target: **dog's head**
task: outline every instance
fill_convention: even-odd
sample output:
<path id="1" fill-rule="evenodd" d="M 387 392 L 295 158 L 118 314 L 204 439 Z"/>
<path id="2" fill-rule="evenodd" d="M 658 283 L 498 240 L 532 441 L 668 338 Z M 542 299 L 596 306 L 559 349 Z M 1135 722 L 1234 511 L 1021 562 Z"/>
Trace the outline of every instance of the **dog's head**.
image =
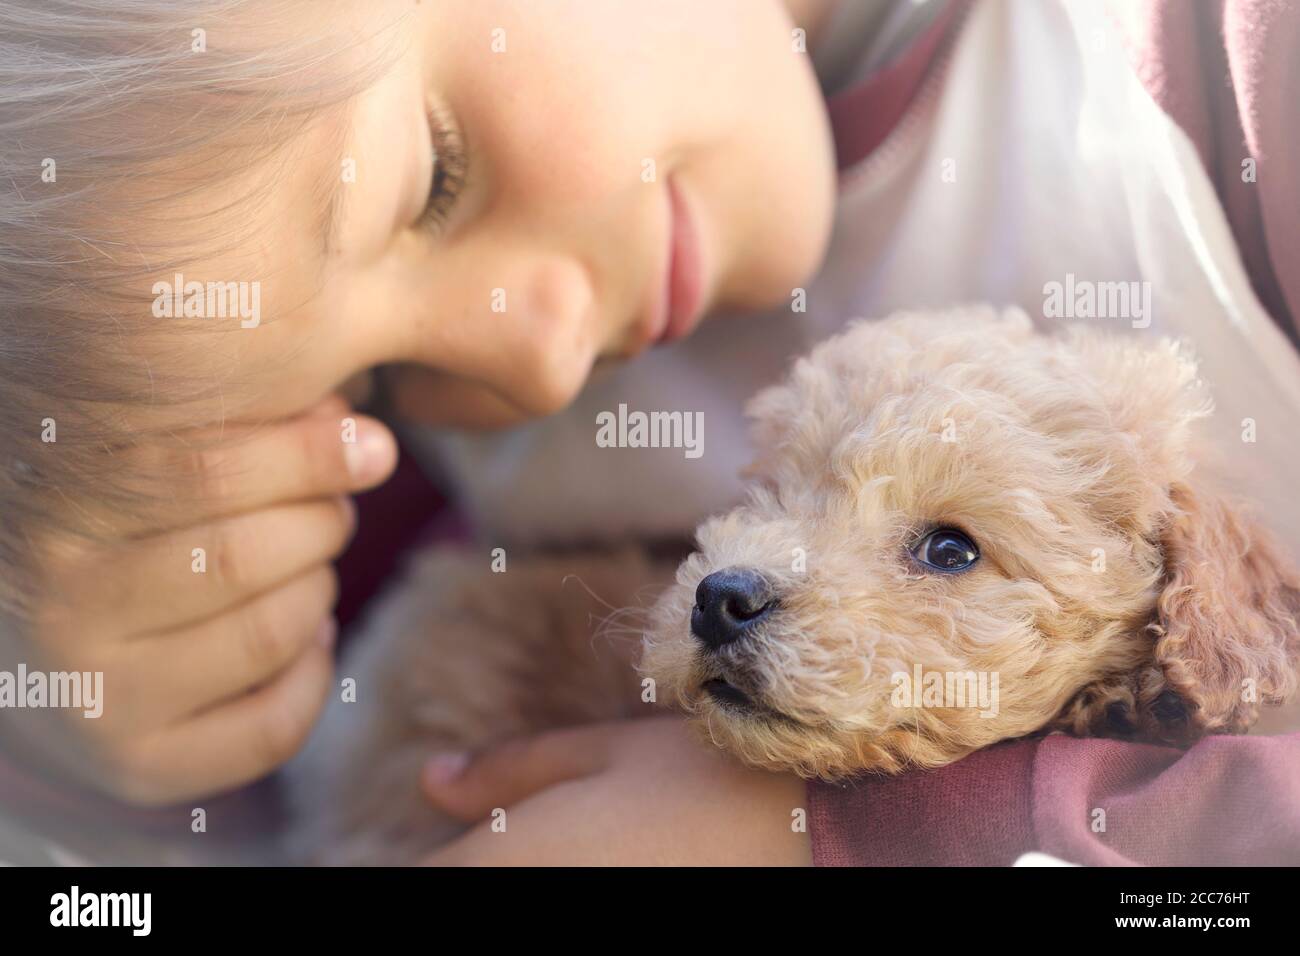
<path id="1" fill-rule="evenodd" d="M 1171 342 L 1140 342 L 1078 329 L 1062 339 L 1037 336 L 1023 314 L 968 310 L 941 316 L 910 315 L 853 326 L 797 363 L 787 381 L 758 395 L 751 405 L 759 448 L 748 503 L 701 526 L 698 546 L 657 608 L 641 665 L 665 698 L 687 709 L 716 741 L 752 764 L 830 777 L 858 770 L 941 765 L 992 742 L 1049 728 L 1183 743 L 1209 732 L 1241 732 L 1254 722 L 1260 703 L 1279 701 L 1295 690 L 1300 580 L 1280 551 L 1192 473 L 1192 425 L 1209 411 L 1192 362 Z"/>

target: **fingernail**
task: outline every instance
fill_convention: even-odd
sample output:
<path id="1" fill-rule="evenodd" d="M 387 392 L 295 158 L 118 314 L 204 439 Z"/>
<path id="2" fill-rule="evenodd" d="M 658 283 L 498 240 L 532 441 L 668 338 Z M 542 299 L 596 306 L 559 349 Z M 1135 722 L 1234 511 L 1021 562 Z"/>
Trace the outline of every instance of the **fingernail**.
<path id="1" fill-rule="evenodd" d="M 345 457 L 349 472 L 355 482 L 366 483 L 382 477 L 391 467 L 395 453 L 394 441 L 386 428 L 377 422 L 361 418 L 357 423 L 355 441 L 345 443 Z"/>
<path id="2" fill-rule="evenodd" d="M 337 636 L 337 623 L 331 616 L 322 623 L 317 635 L 317 642 L 323 647 L 328 649 L 333 647 Z"/>
<path id="3" fill-rule="evenodd" d="M 470 755 L 465 752 L 446 752 L 431 757 L 424 766 L 424 776 L 427 783 L 437 786 L 451 782 L 461 775 L 469 763 Z"/>

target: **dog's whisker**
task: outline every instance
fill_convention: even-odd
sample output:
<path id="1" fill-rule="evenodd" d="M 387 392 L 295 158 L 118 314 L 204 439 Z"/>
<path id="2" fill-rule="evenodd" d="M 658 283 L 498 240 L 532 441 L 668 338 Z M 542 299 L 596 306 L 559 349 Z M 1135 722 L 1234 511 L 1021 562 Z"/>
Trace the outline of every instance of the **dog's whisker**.
<path id="1" fill-rule="evenodd" d="M 561 587 L 566 586 L 570 580 L 575 580 L 592 599 L 608 608 L 612 613 L 617 613 L 620 609 L 599 596 L 580 576 L 575 573 L 570 573 L 563 577 L 561 583 Z"/>
<path id="2" fill-rule="evenodd" d="M 611 645 L 620 644 L 624 645 L 640 643 L 648 627 L 635 624 L 639 618 L 644 626 L 649 624 L 649 609 L 635 606 L 626 606 L 613 609 L 611 613 L 603 618 L 589 614 L 589 622 L 597 622 L 590 637 L 589 644 L 594 653 L 597 639 Z"/>

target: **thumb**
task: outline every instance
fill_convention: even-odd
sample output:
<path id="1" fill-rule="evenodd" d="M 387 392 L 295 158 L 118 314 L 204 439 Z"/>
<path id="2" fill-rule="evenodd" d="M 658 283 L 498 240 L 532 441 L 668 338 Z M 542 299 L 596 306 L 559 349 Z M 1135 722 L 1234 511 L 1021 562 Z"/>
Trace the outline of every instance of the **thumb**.
<path id="1" fill-rule="evenodd" d="M 550 731 L 506 741 L 472 755 L 465 752 L 448 752 L 435 755 L 426 763 L 421 776 L 422 788 L 427 799 L 442 811 L 463 822 L 476 822 L 489 816 L 494 809 L 507 807 L 556 784 L 596 774 L 608 765 L 609 741 L 613 726 L 604 724 Z"/>

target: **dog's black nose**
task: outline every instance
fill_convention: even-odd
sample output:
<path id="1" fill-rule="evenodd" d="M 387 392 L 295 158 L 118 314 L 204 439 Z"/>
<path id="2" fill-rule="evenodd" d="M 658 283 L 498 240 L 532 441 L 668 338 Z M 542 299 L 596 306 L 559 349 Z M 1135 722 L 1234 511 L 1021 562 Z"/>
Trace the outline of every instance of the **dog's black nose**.
<path id="1" fill-rule="evenodd" d="M 696 603 L 691 614 L 691 632 L 706 646 L 715 650 L 744 636 L 776 606 L 772 591 L 762 576 L 755 571 L 743 568 L 730 568 L 710 574 L 701 581 L 696 590 Z"/>

